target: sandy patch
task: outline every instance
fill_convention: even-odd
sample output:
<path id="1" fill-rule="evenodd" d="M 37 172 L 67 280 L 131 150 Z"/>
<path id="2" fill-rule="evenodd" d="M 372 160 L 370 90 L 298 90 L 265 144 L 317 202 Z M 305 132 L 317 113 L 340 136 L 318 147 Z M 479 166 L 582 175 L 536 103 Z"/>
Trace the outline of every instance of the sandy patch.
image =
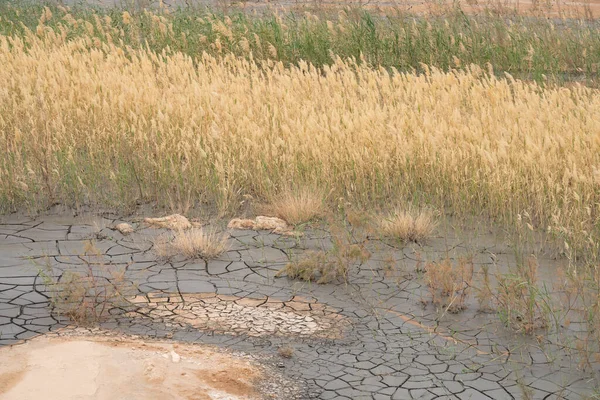
<path id="1" fill-rule="evenodd" d="M 96 399 L 100 400 L 127 399 L 161 400 L 165 399 L 184 400 L 246 400 L 259 398 L 253 385 L 261 378 L 261 372 L 247 360 L 200 346 L 158 342 L 146 342 L 131 339 L 123 340 L 89 336 L 75 337 L 40 337 L 19 345 L 0 348 L 0 400 L 76 400 Z"/>
<path id="2" fill-rule="evenodd" d="M 175 294 L 152 293 L 135 297 L 129 300 L 139 308 L 134 312 L 130 312 L 129 316 L 135 317 L 140 313 L 153 319 L 164 323 L 168 326 L 177 326 L 181 327 L 192 326 L 201 330 L 209 330 L 229 334 L 245 334 L 251 336 L 267 336 L 271 335 L 288 336 L 310 336 L 324 338 L 339 338 L 348 324 L 347 319 L 328 306 L 296 296 L 289 301 L 282 301 L 265 298 L 261 299 L 219 295 L 212 293 L 190 294 L 179 295 Z"/>

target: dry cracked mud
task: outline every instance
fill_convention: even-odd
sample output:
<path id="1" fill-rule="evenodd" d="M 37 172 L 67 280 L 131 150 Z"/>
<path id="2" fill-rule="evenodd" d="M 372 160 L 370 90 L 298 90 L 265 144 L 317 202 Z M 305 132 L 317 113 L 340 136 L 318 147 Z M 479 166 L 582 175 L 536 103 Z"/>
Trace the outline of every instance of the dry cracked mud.
<path id="1" fill-rule="evenodd" d="M 511 263 L 514 252 L 502 239 L 482 231 L 472 235 L 448 231 L 422 245 L 401 245 L 373 239 L 370 260 L 352 266 L 347 283 L 318 285 L 274 276 L 290 259 L 305 252 L 331 247 L 331 238 L 327 229 L 307 229 L 302 238 L 286 237 L 263 231 L 230 230 L 230 249 L 215 260 L 158 260 L 152 250 L 152 239 L 164 231 L 114 217 L 49 216 L 42 217 L 0 216 L 0 346 L 19 344 L 36 347 L 36 341 L 63 340 L 72 334 L 81 346 L 79 332 L 65 316 L 52 311 L 41 270 L 48 263 L 57 271 L 84 271 L 87 263 L 82 255 L 86 242 L 93 239 L 108 268 L 124 268 L 125 278 L 137 291 L 126 306 L 114 306 L 99 327 L 85 331 L 95 337 L 122 337 L 144 342 L 168 340 L 160 346 L 211 346 L 251 357 L 251 364 L 267 375 L 256 387 L 256 396 L 265 398 L 300 399 L 519 399 L 530 393 L 534 399 L 585 399 L 597 395 L 592 375 L 577 370 L 577 358 L 549 340 L 512 333 L 498 321 L 497 315 L 481 313 L 472 304 L 461 314 L 441 315 L 433 306 L 422 304 L 427 292 L 413 272 L 423 258 L 433 260 L 468 252 L 474 254 L 475 267 L 501 268 Z M 109 228 L 121 222 L 130 222 L 135 231 L 125 236 Z M 19 367 L 15 364 L 15 371 L 0 370 L 0 382 L 14 381 Z M 540 257 L 540 270 L 551 271 L 556 261 Z M 390 272 L 384 264 L 392 256 L 397 268 Z M 291 348 L 291 357 L 280 357 L 278 349 Z M 0 399 L 11 398 L 8 390 L 0 388 Z M 18 346 L 1 348 L 1 353 L 24 349 Z"/>
<path id="2" fill-rule="evenodd" d="M 251 336 L 301 336 L 323 338 L 340 338 L 347 323 L 347 319 L 325 305 L 295 297 L 289 301 L 273 300 L 266 297 L 260 298 L 219 295 L 215 293 L 185 294 L 175 293 L 150 293 L 131 298 L 130 302 L 138 307 L 126 315 L 134 318 L 140 314 L 153 320 L 164 322 L 166 326 L 183 328 L 190 326 L 202 330 L 230 334 L 245 334 Z"/>

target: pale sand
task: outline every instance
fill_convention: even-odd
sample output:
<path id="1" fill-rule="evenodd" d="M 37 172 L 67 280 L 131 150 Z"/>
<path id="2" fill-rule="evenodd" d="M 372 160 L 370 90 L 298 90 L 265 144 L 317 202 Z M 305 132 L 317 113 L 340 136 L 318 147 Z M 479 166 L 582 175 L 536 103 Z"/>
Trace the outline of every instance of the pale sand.
<path id="1" fill-rule="evenodd" d="M 161 400 L 165 399 L 182 400 L 237 400 L 258 398 L 252 384 L 260 378 L 260 372 L 247 360 L 198 346 L 168 343 L 107 339 L 99 337 L 82 337 L 60 338 L 39 337 L 24 344 L 0 348 L 0 400 L 81 400 L 94 399 Z"/>

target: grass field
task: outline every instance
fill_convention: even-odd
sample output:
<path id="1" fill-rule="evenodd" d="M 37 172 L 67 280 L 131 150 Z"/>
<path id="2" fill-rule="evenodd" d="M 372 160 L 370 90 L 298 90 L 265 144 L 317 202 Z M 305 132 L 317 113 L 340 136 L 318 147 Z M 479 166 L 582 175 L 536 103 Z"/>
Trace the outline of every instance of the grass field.
<path id="1" fill-rule="evenodd" d="M 362 59 L 372 65 L 407 71 L 424 72 L 423 64 L 443 69 L 468 67 L 472 63 L 483 67 L 490 62 L 497 72 L 507 71 L 517 78 L 547 82 L 582 81 L 595 86 L 600 60 L 600 33 L 598 22 L 583 19 L 537 18 L 489 11 L 467 16 L 460 8 L 444 8 L 425 18 L 388 8 L 385 15 L 370 13 L 362 9 L 324 10 L 317 13 L 277 12 L 255 15 L 232 10 L 227 14 L 204 9 L 155 9 L 154 13 L 108 8 L 74 7 L 68 10 L 50 5 L 47 13 L 42 5 L 19 2 L 0 3 L 0 34 L 23 36 L 26 28 L 35 32 L 41 21 L 46 28 L 58 29 L 61 24 L 68 33 L 68 38 L 91 36 L 97 40 L 160 52 L 166 49 L 196 57 L 205 52 L 215 56 L 227 53 L 258 59 L 270 58 L 283 62 L 286 66 L 303 60 L 319 67 L 333 63 L 335 57 Z"/>
<path id="2" fill-rule="evenodd" d="M 390 208 L 403 203 L 426 204 L 460 215 L 483 215 L 512 223 L 520 215 L 535 229 L 549 230 L 570 249 L 589 255 L 597 253 L 599 161 L 597 73 L 600 34 L 595 21 L 538 19 L 494 14 L 468 16 L 454 8 L 443 17 L 415 18 L 405 14 L 382 18 L 356 9 L 318 16 L 314 14 L 226 15 L 197 10 L 139 12 L 116 9 L 45 7 L 23 3 L 1 4 L 1 50 L 0 144 L 5 151 L 0 159 L 0 205 L 6 212 L 24 206 L 35 210 L 57 202 L 128 207 L 147 200 L 178 209 L 207 204 L 229 214 L 237 209 L 244 198 L 269 199 L 285 190 L 309 188 L 326 194 L 330 203 L 349 202 L 361 208 Z M 574 79 L 587 83 L 587 87 L 572 84 Z"/>
<path id="3" fill-rule="evenodd" d="M 127 45 L 136 34 L 122 30 L 128 14 L 86 22 L 60 17 L 61 23 L 50 24 L 57 16 L 45 9 L 35 29 L 0 35 L 0 116 L 0 201 L 5 211 L 24 206 L 36 209 L 56 202 L 127 207 L 144 200 L 176 208 L 210 204 L 222 212 L 234 212 L 246 195 L 266 200 L 286 189 L 313 187 L 327 193 L 329 202 L 345 201 L 364 208 L 383 208 L 405 203 L 426 204 L 460 215 L 481 215 L 511 222 L 522 215 L 533 228 L 552 231 L 572 250 L 594 255 L 597 249 L 600 166 L 600 99 L 596 90 L 582 86 L 558 87 L 517 80 L 489 66 L 446 71 L 422 64 L 423 73 L 407 72 L 334 56 L 332 63 L 319 68 L 305 61 L 290 64 L 282 62 L 277 48 L 262 39 L 263 54 L 256 57 L 248 42 L 262 42 L 254 35 L 234 40 L 247 54 L 243 58 L 222 49 L 220 54 L 182 52 L 168 46 L 174 27 L 164 16 L 146 15 L 157 27 L 149 37 L 160 37 L 162 50 Z M 234 22 L 210 22 L 220 36 L 206 41 L 218 53 L 219 38 L 227 41 Z"/>

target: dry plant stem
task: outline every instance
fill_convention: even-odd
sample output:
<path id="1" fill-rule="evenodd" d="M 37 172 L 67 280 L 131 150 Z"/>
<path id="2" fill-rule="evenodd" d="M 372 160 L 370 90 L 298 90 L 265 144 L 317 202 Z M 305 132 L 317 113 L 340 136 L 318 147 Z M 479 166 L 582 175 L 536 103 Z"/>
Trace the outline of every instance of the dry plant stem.
<path id="1" fill-rule="evenodd" d="M 125 279 L 125 269 L 117 269 L 105 263 L 102 255 L 92 242 L 87 242 L 82 258 L 85 262 L 84 271 L 80 272 L 65 271 L 59 276 L 50 263 L 46 265 L 45 270 L 41 271 L 41 275 L 50 295 L 50 301 L 54 309 L 59 315 L 63 314 L 77 324 L 88 325 L 98 323 L 106 317 L 109 310 L 114 307 L 123 307 L 129 303 L 125 298 L 134 292 L 135 287 Z"/>
<path id="2" fill-rule="evenodd" d="M 463 310 L 466 306 L 466 302 L 470 294 L 473 276 L 473 264 L 472 257 L 459 258 L 455 267 L 448 257 L 439 263 L 430 263 L 425 266 L 425 273 L 424 277 L 430 293 L 433 304 L 442 308 L 445 312 L 455 313 Z"/>
<path id="3" fill-rule="evenodd" d="M 496 276 L 498 281 L 497 293 L 495 298 L 499 315 L 505 324 L 516 331 L 531 334 L 535 333 L 538 329 L 547 327 L 549 322 L 550 313 L 552 309 L 548 297 L 548 293 L 539 287 L 537 274 L 538 264 L 534 256 L 529 256 L 525 263 L 518 263 L 516 269 L 511 273 Z"/>
<path id="4" fill-rule="evenodd" d="M 484 312 L 491 312 L 493 309 L 492 301 L 493 299 L 493 290 L 490 282 L 489 267 L 485 265 L 481 267 L 482 271 L 482 281 L 480 286 L 474 288 L 476 292 L 476 297 L 478 301 L 479 305 L 479 309 Z"/>
<path id="5" fill-rule="evenodd" d="M 571 317 L 583 322 L 586 329 L 583 334 L 578 334 L 575 338 L 569 337 L 565 339 L 569 341 L 568 345 L 579 355 L 579 368 L 593 370 L 593 364 L 600 362 L 600 284 L 600 269 L 597 265 L 586 268 L 577 268 L 572 266 L 567 270 L 562 283 L 558 289 L 562 294 L 563 305 L 566 310 L 564 323 L 567 327 L 571 322 Z"/>

